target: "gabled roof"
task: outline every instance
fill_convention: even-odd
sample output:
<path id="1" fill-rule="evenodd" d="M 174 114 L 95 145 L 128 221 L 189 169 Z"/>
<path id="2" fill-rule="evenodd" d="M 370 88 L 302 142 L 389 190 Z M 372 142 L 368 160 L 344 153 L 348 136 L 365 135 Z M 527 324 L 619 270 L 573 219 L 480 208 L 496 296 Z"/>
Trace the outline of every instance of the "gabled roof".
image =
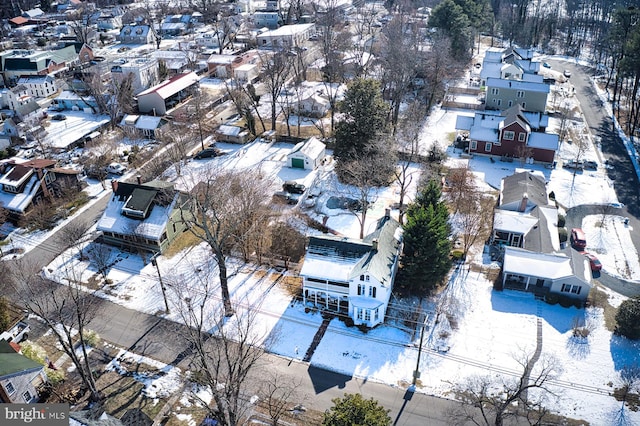
<path id="1" fill-rule="evenodd" d="M 326 279 L 330 281 L 347 282 L 362 274 L 367 274 L 373 277 L 383 285 L 391 286 L 392 267 L 399 252 L 401 240 L 401 228 L 399 223 L 393 219 L 385 216 L 378 223 L 376 230 L 362 240 L 328 235 L 311 237 L 307 249 L 300 275 L 310 277 L 316 277 Z M 377 243 L 377 249 L 373 248 Z"/>
<path id="2" fill-rule="evenodd" d="M 510 125 L 516 123 L 528 132 L 531 132 L 531 128 L 530 124 L 527 119 L 524 115 L 520 104 L 519 103 L 504 111 L 503 116 L 504 114 L 505 119 L 500 123 L 500 129 L 501 129 Z"/>
<path id="3" fill-rule="evenodd" d="M 315 137 L 311 137 L 305 141 L 299 143 L 295 145 L 289 155 L 299 152 L 304 155 L 312 159 L 315 159 L 323 153 L 326 148 L 325 144 Z"/>
<path id="4" fill-rule="evenodd" d="M 23 25 L 29 22 L 30 21 L 26 18 L 21 16 L 17 16 L 19 17 L 16 17 L 9 19 L 9 22 L 13 24 L 18 26 Z"/>
<path id="5" fill-rule="evenodd" d="M 195 72 L 191 72 L 187 73 L 179 74 L 161 83 L 138 94 L 138 97 L 147 95 L 153 93 L 155 93 L 164 99 L 166 99 L 198 82 L 199 78 Z"/>
<path id="6" fill-rule="evenodd" d="M 503 273 L 514 273 L 551 279 L 558 279 L 568 277 L 574 275 L 571 258 L 563 255 L 547 253 L 534 252 L 514 247 L 505 247 L 503 269 Z"/>
<path id="7" fill-rule="evenodd" d="M 23 372 L 27 373 L 28 372 L 37 371 L 44 368 L 42 365 L 16 352 L 14 348 L 5 340 L 0 340 L 0 377 L 15 375 Z"/>
<path id="8" fill-rule="evenodd" d="M 525 193 L 528 199 L 527 211 L 532 209 L 535 206 L 545 206 L 549 204 L 546 189 L 546 184 L 543 177 L 527 172 L 515 173 L 502 179 L 501 183 L 500 204 L 500 208 L 504 210 L 509 210 L 516 211 L 522 200 Z"/>
<path id="9" fill-rule="evenodd" d="M 533 92 L 550 93 L 550 85 L 545 83 L 522 81 L 488 77 L 486 82 L 487 87 L 496 88 L 500 88 L 526 91 Z"/>

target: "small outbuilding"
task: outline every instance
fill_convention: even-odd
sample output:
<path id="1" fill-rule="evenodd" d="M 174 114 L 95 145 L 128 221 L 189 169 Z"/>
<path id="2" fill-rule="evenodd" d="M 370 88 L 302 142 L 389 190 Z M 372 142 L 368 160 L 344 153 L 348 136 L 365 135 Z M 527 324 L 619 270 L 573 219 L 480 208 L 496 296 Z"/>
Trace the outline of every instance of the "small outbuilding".
<path id="1" fill-rule="evenodd" d="M 314 136 L 305 141 L 298 143 L 287 156 L 287 166 L 291 168 L 296 168 L 310 170 L 316 169 L 322 162 L 326 154 L 326 145 Z"/>

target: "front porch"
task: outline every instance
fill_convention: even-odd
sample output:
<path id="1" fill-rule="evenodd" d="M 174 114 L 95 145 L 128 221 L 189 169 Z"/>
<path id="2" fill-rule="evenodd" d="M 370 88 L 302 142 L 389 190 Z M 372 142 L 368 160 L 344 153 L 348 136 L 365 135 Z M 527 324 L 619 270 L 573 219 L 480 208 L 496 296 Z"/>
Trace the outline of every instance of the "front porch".
<path id="1" fill-rule="evenodd" d="M 510 273 L 506 273 L 503 277 L 503 289 L 509 289 L 530 292 L 534 293 L 537 296 L 543 297 L 550 291 L 551 281 L 543 278 L 534 277 Z"/>

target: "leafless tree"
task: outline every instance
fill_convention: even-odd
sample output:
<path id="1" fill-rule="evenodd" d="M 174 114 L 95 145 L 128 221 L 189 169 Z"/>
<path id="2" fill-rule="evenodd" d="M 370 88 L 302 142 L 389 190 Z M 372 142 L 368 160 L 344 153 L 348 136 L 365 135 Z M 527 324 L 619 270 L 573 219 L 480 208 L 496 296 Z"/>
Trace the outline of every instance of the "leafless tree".
<path id="1" fill-rule="evenodd" d="M 79 8 L 67 19 L 70 19 L 69 26 L 79 43 L 88 44 L 90 36 L 94 30 L 91 24 L 91 18 L 94 11 L 92 4 L 86 3 Z"/>
<path id="2" fill-rule="evenodd" d="M 419 155 L 420 143 L 420 136 L 423 123 L 421 107 L 418 103 L 412 103 L 407 110 L 403 118 L 396 135 L 398 155 L 399 158 L 398 165 L 394 171 L 394 179 L 399 187 L 399 198 L 398 202 L 399 218 L 400 225 L 403 223 L 406 205 L 405 201 L 408 189 L 414 179 L 414 175 L 417 171 L 412 170 L 416 166 L 420 167 L 421 160 Z"/>
<path id="3" fill-rule="evenodd" d="M 222 54 L 225 48 L 229 47 L 234 42 L 238 28 L 235 20 L 236 16 L 225 16 L 219 13 L 217 19 L 213 23 L 213 27 L 218 45 L 218 50 L 219 54 Z"/>
<path id="4" fill-rule="evenodd" d="M 476 191 L 473 175 L 467 166 L 462 168 L 450 169 L 446 179 L 446 185 L 447 197 L 454 213 L 460 212 L 466 194 Z"/>
<path id="5" fill-rule="evenodd" d="M 439 34 L 434 34 L 429 43 L 429 46 L 420 57 L 422 61 L 418 66 L 419 75 L 423 76 L 423 83 L 422 91 L 425 101 L 427 112 L 440 99 L 444 96 L 445 90 L 445 82 L 453 75 L 457 75 L 460 65 L 454 60 L 450 50 L 450 44 L 449 40 Z"/>
<path id="6" fill-rule="evenodd" d="M 507 419 L 523 416 L 535 424 L 540 424 L 548 413 L 544 406 L 545 398 L 553 393 L 549 386 L 549 381 L 554 379 L 560 372 L 559 362 L 554 357 L 544 355 L 536 361 L 535 354 L 523 353 L 515 358 L 521 368 L 513 376 L 499 375 L 473 376 L 455 386 L 454 392 L 464 404 L 451 413 L 456 422 L 470 422 L 477 425 L 489 425 L 502 426 Z"/>
<path id="7" fill-rule="evenodd" d="M 291 57 L 287 55 L 287 51 L 279 50 L 268 54 L 261 55 L 261 62 L 263 66 L 262 73 L 262 80 L 270 96 L 271 110 L 271 129 L 276 130 L 278 99 L 282 91 L 287 80 L 289 79 L 292 67 L 291 64 Z"/>
<path id="8" fill-rule="evenodd" d="M 80 218 L 69 223 L 56 234 L 56 241 L 61 245 L 63 250 L 65 250 L 73 248 L 77 250 L 79 260 L 83 260 L 84 258 L 83 246 L 89 236 L 88 232 L 91 228 L 93 224 L 88 221 L 83 220 Z"/>
<path id="9" fill-rule="evenodd" d="M 231 81 L 225 80 L 224 82 L 227 93 L 234 105 L 238 114 L 245 119 L 248 128 L 252 135 L 257 136 L 258 132 L 255 117 L 257 117 L 260 123 L 261 129 L 265 129 L 264 121 L 260 113 L 259 108 L 260 96 L 256 94 L 255 87 L 251 84 L 243 85 L 242 83 L 233 80 Z"/>
<path id="10" fill-rule="evenodd" d="M 617 413 L 613 423 L 620 426 L 634 424 L 627 416 L 624 409 L 628 406 L 629 410 L 637 411 L 640 404 L 640 367 L 634 364 L 623 367 L 619 372 L 621 385 L 613 391 L 616 399 L 622 402 L 620 409 Z"/>
<path id="11" fill-rule="evenodd" d="M 15 293 L 19 296 L 22 303 L 29 312 L 40 317 L 52 332 L 65 354 L 69 357 L 81 379 L 86 391 L 90 393 L 90 399 L 95 402 L 103 398 L 96 384 L 93 368 L 88 357 L 86 335 L 88 325 L 99 313 L 98 298 L 81 287 L 81 279 L 79 271 L 65 262 L 65 284 L 59 285 L 53 283 L 36 274 L 35 267 L 20 260 L 13 267 L 9 278 L 13 285 Z"/>
<path id="12" fill-rule="evenodd" d="M 272 426 L 278 426 L 281 418 L 290 408 L 293 400 L 299 400 L 299 388 L 302 386 L 300 380 L 292 380 L 276 372 L 270 374 L 264 381 L 259 392 L 270 417 Z"/>
<path id="13" fill-rule="evenodd" d="M 190 212 L 181 216 L 188 228 L 195 236 L 208 244 L 217 263 L 219 272 L 219 277 L 225 316 L 230 316 L 234 313 L 231 303 L 228 286 L 227 263 L 227 257 L 234 248 L 239 248 L 238 243 L 246 238 L 246 234 L 255 232 L 258 223 L 262 224 L 266 201 L 265 194 L 270 192 L 271 180 L 258 170 L 224 170 L 210 169 L 206 175 L 198 177 L 200 181 L 192 190 L 191 195 Z"/>
<path id="14" fill-rule="evenodd" d="M 90 248 L 87 252 L 90 262 L 93 263 L 105 282 L 107 282 L 108 276 L 108 270 L 111 264 L 112 260 L 112 249 L 105 244 L 99 243 L 94 242 Z"/>
<path id="15" fill-rule="evenodd" d="M 377 198 L 377 188 L 387 184 L 393 175 L 396 159 L 388 137 L 384 135 L 371 142 L 368 152 L 358 153 L 355 158 L 340 166 L 341 179 L 350 184 L 345 192 L 348 198 L 347 207 L 358 219 L 360 226 L 360 239 L 364 238 L 365 225 L 369 207 L 374 204 Z"/>
<path id="16" fill-rule="evenodd" d="M 471 191 L 464 194 L 462 198 L 458 200 L 458 209 L 453 219 L 456 228 L 461 235 L 463 256 L 465 257 L 476 242 L 481 241 L 485 241 L 490 235 L 492 228 L 495 199 L 493 195 L 482 193 L 476 187 Z"/>
<path id="17" fill-rule="evenodd" d="M 172 285 L 177 297 L 172 298 L 182 320 L 187 326 L 186 338 L 189 342 L 192 353 L 191 369 L 198 383 L 205 386 L 211 391 L 215 405 L 209 405 L 205 401 L 201 401 L 209 411 L 209 415 L 214 418 L 223 426 L 233 426 L 245 424 L 250 406 L 248 395 L 249 374 L 259 363 L 265 352 L 277 338 L 277 333 L 265 333 L 256 326 L 256 316 L 260 306 L 246 306 L 238 309 L 233 319 L 227 319 L 227 308 L 220 305 L 220 298 L 216 295 L 217 289 L 208 275 L 211 271 L 200 270 L 198 281 L 190 285 L 189 280 L 180 280 Z"/>

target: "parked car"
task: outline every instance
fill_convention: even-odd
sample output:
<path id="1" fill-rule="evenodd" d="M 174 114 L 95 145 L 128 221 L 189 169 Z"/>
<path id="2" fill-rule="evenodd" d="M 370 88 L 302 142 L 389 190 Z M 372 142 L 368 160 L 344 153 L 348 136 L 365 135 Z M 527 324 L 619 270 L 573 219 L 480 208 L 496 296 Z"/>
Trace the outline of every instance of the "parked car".
<path id="1" fill-rule="evenodd" d="M 602 267 L 602 265 L 598 258 L 594 255 L 590 253 L 586 252 L 583 252 L 583 255 L 589 260 L 591 271 L 596 272 L 601 271 Z"/>
<path id="2" fill-rule="evenodd" d="M 571 71 L 565 69 L 563 72 L 563 74 L 566 78 L 570 78 L 571 76 Z"/>
<path id="3" fill-rule="evenodd" d="M 563 163 L 563 167 L 570 169 L 583 170 L 584 168 L 584 162 L 581 160 L 575 161 L 577 160 L 570 160 L 568 161 Z"/>
<path id="4" fill-rule="evenodd" d="M 119 163 L 111 163 L 106 167 L 106 171 L 109 173 L 119 175 L 123 175 L 126 171 L 126 167 Z"/>
<path id="5" fill-rule="evenodd" d="M 283 190 L 292 194 L 303 194 L 306 189 L 305 185 L 298 183 L 294 181 L 286 181 L 283 185 Z"/>
<path id="6" fill-rule="evenodd" d="M 551 67 L 551 65 L 547 62 L 543 62 L 542 65 L 544 67 L 550 69 Z"/>
<path id="7" fill-rule="evenodd" d="M 571 233 L 570 239 L 571 245 L 575 248 L 579 250 L 584 250 L 587 244 L 586 239 L 585 232 L 580 228 L 572 228 Z"/>
<path id="8" fill-rule="evenodd" d="M 597 162 L 588 160 L 590 161 L 584 161 L 584 167 L 585 169 L 596 170 L 598 169 L 598 165 Z"/>
<path id="9" fill-rule="evenodd" d="M 196 159 L 201 159 L 215 157 L 219 155 L 219 150 L 215 148 L 210 147 L 200 151 L 193 157 Z"/>
<path id="10" fill-rule="evenodd" d="M 625 207 L 625 204 L 618 202 L 613 202 L 608 204 L 608 206 L 612 208 L 621 209 Z"/>
<path id="11" fill-rule="evenodd" d="M 56 114 L 51 117 L 52 120 L 61 121 L 66 120 L 67 118 L 65 115 L 61 114 Z"/>

